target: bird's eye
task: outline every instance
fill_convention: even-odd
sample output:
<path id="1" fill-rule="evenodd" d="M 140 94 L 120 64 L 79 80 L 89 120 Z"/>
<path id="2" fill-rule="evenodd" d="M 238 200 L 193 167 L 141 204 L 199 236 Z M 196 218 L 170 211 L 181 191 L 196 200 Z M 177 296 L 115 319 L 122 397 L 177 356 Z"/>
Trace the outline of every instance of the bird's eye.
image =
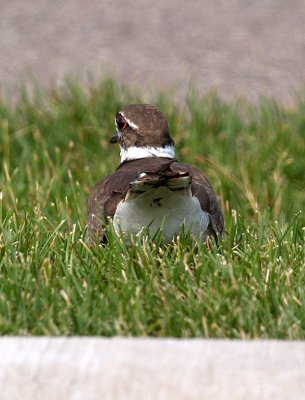
<path id="1" fill-rule="evenodd" d="M 120 115 L 119 114 L 116 118 L 116 122 L 117 126 L 120 131 L 126 129 L 128 125 L 125 119 Z"/>

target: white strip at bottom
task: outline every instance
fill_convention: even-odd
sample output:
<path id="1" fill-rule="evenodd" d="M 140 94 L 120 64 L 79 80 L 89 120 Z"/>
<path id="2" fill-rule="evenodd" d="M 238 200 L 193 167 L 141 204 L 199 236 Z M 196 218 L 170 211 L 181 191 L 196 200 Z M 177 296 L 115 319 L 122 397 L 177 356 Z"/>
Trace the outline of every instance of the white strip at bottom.
<path id="1" fill-rule="evenodd" d="M 189 340 L 129 338 L 48 338 L 23 338 L 5 337 L 0 339 L 0 374 L 1 400 L 42 400 L 60 399 L 71 400 L 90 400 L 111 399 L 134 400 L 138 399 L 153 400 L 226 399 L 269 400 L 288 399 L 303 400 L 305 391 L 305 343 L 284 341 L 241 341 L 193 339 Z"/>

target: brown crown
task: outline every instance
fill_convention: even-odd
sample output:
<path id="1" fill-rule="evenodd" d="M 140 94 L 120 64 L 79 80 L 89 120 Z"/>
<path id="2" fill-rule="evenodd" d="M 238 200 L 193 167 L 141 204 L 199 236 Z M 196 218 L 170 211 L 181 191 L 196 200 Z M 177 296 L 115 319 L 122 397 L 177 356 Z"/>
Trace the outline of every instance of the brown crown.
<path id="1" fill-rule="evenodd" d="M 146 104 L 130 104 L 122 109 L 117 115 L 117 121 L 119 121 L 119 130 L 121 134 L 119 138 L 116 136 L 112 138 L 111 143 L 119 142 L 122 147 L 127 148 L 131 146 L 144 147 L 142 146 L 157 147 L 164 147 L 167 145 L 175 145 L 169 131 L 168 124 L 162 112 L 152 105 Z M 120 117 L 126 118 L 127 125 L 124 125 Z M 134 124 L 138 127 L 137 129 L 132 125 Z M 130 126 L 128 123 L 129 120 Z"/>

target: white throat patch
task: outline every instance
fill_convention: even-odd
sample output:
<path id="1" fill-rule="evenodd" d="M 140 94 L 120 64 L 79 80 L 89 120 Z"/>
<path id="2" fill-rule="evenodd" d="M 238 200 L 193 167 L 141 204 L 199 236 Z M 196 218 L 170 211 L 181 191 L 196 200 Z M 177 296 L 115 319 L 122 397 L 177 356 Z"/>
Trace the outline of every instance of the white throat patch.
<path id="1" fill-rule="evenodd" d="M 153 147 L 143 146 L 144 147 L 131 146 L 126 149 L 120 147 L 121 162 L 138 159 L 144 158 L 151 157 L 175 158 L 175 150 L 173 145 L 167 145 L 164 147 L 156 147 L 158 148 Z"/>

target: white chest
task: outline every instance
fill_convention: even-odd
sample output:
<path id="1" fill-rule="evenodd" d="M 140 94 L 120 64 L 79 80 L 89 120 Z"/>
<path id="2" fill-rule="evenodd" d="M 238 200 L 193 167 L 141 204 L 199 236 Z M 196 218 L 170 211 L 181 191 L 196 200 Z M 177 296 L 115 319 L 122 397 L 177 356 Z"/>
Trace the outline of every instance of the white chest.
<path id="1" fill-rule="evenodd" d="M 126 200 L 119 203 L 113 220 L 115 229 L 118 234 L 121 232 L 124 236 L 131 234 L 135 235 L 141 232 L 144 228 L 149 226 L 149 231 L 152 236 L 156 233 L 159 228 L 162 228 L 163 236 L 168 243 L 180 232 L 182 226 L 194 236 L 204 238 L 210 219 L 208 214 L 202 211 L 198 199 L 191 194 L 190 189 L 182 191 L 172 191 L 165 187 L 160 187 L 140 194 L 128 196 Z"/>

